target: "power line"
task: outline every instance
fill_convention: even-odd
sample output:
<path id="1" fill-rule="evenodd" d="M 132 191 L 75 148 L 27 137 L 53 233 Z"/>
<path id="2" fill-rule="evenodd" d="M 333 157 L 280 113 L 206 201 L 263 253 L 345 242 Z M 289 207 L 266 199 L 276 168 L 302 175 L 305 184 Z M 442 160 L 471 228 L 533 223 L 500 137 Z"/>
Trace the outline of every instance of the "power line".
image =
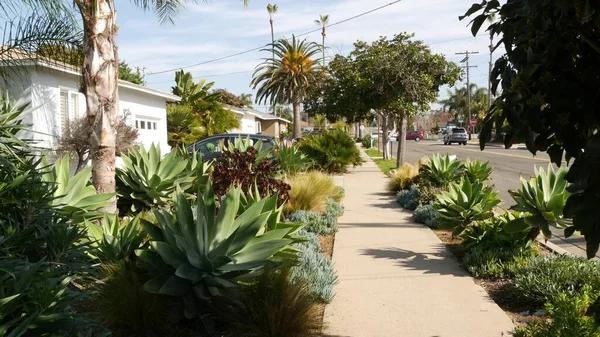
<path id="1" fill-rule="evenodd" d="M 198 66 L 219 61 L 252 52 L 257 51 L 268 46 L 267 44 L 261 46 L 236 53 L 205 61 L 181 67 L 154 72 L 148 74 L 148 76 L 153 75 L 165 73 Z M 326 28 L 332 27 L 355 19 L 369 14 L 378 11 L 382 9 L 393 5 L 402 1 L 403 0 L 396 0 L 389 3 L 359 14 L 343 20 L 327 25 Z M 313 29 L 313 30 L 296 35 L 298 37 L 307 35 L 321 30 L 321 28 Z"/>
<path id="2" fill-rule="evenodd" d="M 193 80 L 197 79 L 198 77 L 203 78 L 207 78 L 224 76 L 231 75 L 246 73 L 252 72 L 255 70 L 246 70 L 242 71 L 232 72 L 226 73 L 222 73 L 214 74 L 203 76 L 199 76 L 193 77 Z M 171 80 L 159 81 L 146 83 L 149 84 L 157 84 L 162 83 L 173 82 L 174 81 L 172 78 Z"/>

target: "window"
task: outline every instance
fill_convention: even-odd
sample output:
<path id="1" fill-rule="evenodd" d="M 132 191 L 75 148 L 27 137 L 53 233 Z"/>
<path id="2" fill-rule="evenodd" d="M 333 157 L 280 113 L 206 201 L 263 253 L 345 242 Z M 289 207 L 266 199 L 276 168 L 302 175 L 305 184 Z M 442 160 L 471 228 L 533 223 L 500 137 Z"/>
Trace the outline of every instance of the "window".
<path id="1" fill-rule="evenodd" d="M 68 131 L 69 117 L 68 93 L 68 91 L 64 90 L 61 90 L 60 93 L 60 120 L 61 134 L 65 135 Z"/>
<path id="2" fill-rule="evenodd" d="M 136 119 L 135 122 L 135 126 L 137 129 L 150 130 L 157 130 L 158 128 L 158 122 L 156 121 L 146 120 L 140 119 Z"/>

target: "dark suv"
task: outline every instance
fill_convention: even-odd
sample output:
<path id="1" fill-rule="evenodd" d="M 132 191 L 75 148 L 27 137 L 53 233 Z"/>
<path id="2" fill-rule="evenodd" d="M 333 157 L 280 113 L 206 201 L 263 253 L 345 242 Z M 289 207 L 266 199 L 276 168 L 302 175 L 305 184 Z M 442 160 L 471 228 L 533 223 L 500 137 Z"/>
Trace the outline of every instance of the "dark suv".
<path id="1" fill-rule="evenodd" d="M 218 158 L 221 156 L 223 148 L 229 144 L 235 142 L 235 140 L 240 138 L 245 140 L 249 138 L 255 145 L 259 140 L 262 141 L 262 149 L 268 149 L 273 147 L 276 145 L 274 137 L 270 136 L 254 134 L 228 133 L 230 134 L 220 134 L 208 137 L 198 141 L 190 145 L 186 148 L 189 153 L 194 151 L 201 155 L 203 161 L 210 161 Z"/>

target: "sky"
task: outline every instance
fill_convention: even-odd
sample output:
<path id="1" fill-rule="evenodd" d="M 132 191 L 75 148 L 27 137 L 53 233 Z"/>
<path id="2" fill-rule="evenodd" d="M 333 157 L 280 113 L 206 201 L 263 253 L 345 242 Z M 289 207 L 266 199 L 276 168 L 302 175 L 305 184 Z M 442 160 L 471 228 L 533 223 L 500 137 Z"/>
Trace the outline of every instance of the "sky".
<path id="1" fill-rule="evenodd" d="M 132 66 L 143 69 L 147 86 L 168 92 L 174 83 L 174 69 L 182 68 L 192 73 L 196 81 L 202 78 L 215 83 L 213 88 L 224 88 L 235 94 L 255 92 L 249 87 L 253 70 L 270 52 L 259 50 L 197 66 L 187 67 L 198 63 L 209 61 L 263 46 L 271 41 L 269 19 L 266 7 L 269 2 L 278 4 L 279 10 L 274 17 L 275 38 L 289 37 L 319 28 L 314 22 L 321 14 L 328 14 L 330 25 L 390 3 L 392 0 L 252 0 L 245 9 L 241 0 L 214 0 L 187 5 L 174 20 L 174 24 L 161 24 L 155 15 L 132 6 L 129 1 L 120 0 L 117 4 L 119 34 L 117 38 L 120 58 Z M 337 54 L 347 55 L 353 48 L 353 43 L 358 40 L 370 42 L 382 36 L 390 37 L 399 32 L 415 33 L 415 39 L 422 40 L 429 45 L 434 53 L 445 55 L 447 59 L 461 65 L 464 55 L 454 55 L 458 52 L 477 51 L 470 59 L 471 82 L 481 86 L 487 86 L 489 55 L 489 35 L 482 29 L 476 38 L 471 35 L 467 20 L 459 21 L 458 16 L 462 15 L 475 0 L 404 0 L 372 13 L 328 28 L 326 40 L 326 60 Z M 320 30 L 302 37 L 315 42 L 321 42 Z M 440 89 L 440 98 L 445 98 L 448 87 Z M 494 53 L 494 59 L 502 53 L 500 49 Z M 255 104 L 255 108 L 263 110 L 264 106 Z M 456 85 L 463 86 L 467 84 L 464 80 Z"/>

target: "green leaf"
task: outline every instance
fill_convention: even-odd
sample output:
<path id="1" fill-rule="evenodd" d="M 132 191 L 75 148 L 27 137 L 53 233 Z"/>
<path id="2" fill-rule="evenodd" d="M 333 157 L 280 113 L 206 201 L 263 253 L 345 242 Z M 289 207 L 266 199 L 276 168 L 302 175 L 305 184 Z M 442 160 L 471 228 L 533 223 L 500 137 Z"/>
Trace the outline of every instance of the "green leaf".
<path id="1" fill-rule="evenodd" d="M 524 218 L 516 218 L 506 223 L 505 227 L 504 227 L 507 232 L 510 233 L 515 233 L 524 231 L 530 228 L 530 226 L 526 223 Z"/>

